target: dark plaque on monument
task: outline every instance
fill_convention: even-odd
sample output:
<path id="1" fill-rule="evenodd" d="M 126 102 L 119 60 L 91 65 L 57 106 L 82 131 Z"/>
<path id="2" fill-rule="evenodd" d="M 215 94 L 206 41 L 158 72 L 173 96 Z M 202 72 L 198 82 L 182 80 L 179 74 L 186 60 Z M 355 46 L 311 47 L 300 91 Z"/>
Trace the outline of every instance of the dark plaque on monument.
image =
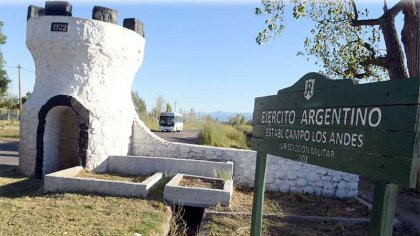
<path id="1" fill-rule="evenodd" d="M 67 32 L 68 30 L 68 23 L 54 22 L 52 22 L 51 25 L 51 31 L 63 32 Z"/>

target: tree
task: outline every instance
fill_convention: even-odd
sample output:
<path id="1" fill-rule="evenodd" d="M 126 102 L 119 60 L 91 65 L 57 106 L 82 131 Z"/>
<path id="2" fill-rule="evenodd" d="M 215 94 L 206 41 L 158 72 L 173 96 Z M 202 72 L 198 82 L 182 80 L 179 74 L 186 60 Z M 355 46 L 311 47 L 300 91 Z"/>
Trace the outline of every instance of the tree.
<path id="1" fill-rule="evenodd" d="M 167 103 L 166 106 L 166 112 L 173 112 L 172 105 L 171 107 L 170 103 Z"/>
<path id="2" fill-rule="evenodd" d="M 420 76 L 420 0 L 400 0 L 389 8 L 385 0 L 383 4 L 383 13 L 379 18 L 369 19 L 369 10 L 360 11 L 357 6 L 355 0 L 335 1 L 322 0 L 304 1 L 292 0 L 293 5 L 293 18 L 298 19 L 307 17 L 316 23 L 311 32 L 312 37 L 307 37 L 304 43 L 305 51 L 297 54 L 315 57 L 324 69 L 324 73 L 336 78 L 373 79 L 379 80 L 388 77 L 392 80 Z M 262 8 L 256 8 L 255 14 L 269 16 L 265 21 L 267 27 L 257 35 L 257 43 L 262 44 L 282 33 L 285 27 L 284 21 L 286 4 L 283 0 L 262 0 Z M 404 17 L 400 40 L 396 28 L 396 17 L 402 13 Z M 420 164 L 418 164 L 418 173 L 416 190 L 420 192 Z M 381 48 L 380 40 L 384 40 L 385 49 Z"/>
<path id="3" fill-rule="evenodd" d="M 158 97 L 156 99 L 155 107 L 152 109 L 151 114 L 152 112 L 152 117 L 156 118 L 156 120 L 159 116 L 160 112 L 164 111 L 163 110 L 163 107 L 165 103 L 165 102 L 162 96 L 160 95 L 158 95 Z"/>
<path id="4" fill-rule="evenodd" d="M 31 97 L 32 93 L 31 92 L 27 92 L 25 96 L 22 97 L 22 104 L 23 104 Z"/>
<path id="5" fill-rule="evenodd" d="M 10 110 L 14 109 L 18 109 L 19 107 L 19 100 L 17 96 L 9 95 L 4 95 L 0 100 L 0 108 L 5 108 Z"/>
<path id="6" fill-rule="evenodd" d="M 233 117 L 229 118 L 229 125 L 235 126 L 238 125 L 243 125 L 247 124 L 248 121 L 247 121 L 246 117 L 242 114 L 237 114 Z"/>
<path id="7" fill-rule="evenodd" d="M 304 51 L 297 54 L 316 57 L 316 63 L 321 65 L 324 73 L 336 78 L 369 79 L 379 80 L 384 78 L 397 79 L 420 76 L 420 0 L 401 0 L 389 8 L 385 0 L 383 6 L 383 15 L 376 19 L 369 19 L 369 10 L 360 11 L 354 0 L 336 1 L 321 0 L 305 1 L 292 0 L 293 8 L 293 18 L 298 19 L 306 17 L 315 22 L 315 26 L 311 31 L 311 36 L 304 41 Z M 257 43 L 262 44 L 282 33 L 285 27 L 285 14 L 286 4 L 284 0 L 262 0 L 262 8 L 256 8 L 256 14 L 268 16 L 265 22 L 267 27 L 257 35 Z M 395 24 L 395 17 L 401 13 L 405 16 L 400 41 Z M 385 49 L 381 48 L 381 40 L 384 40 Z"/>
<path id="8" fill-rule="evenodd" d="M 8 86 L 8 84 L 10 83 L 10 79 L 9 81 L 6 71 L 4 69 L 4 64 L 5 62 L 3 58 L 1 51 L 0 52 L 0 97 L 2 97 L 6 94 Z M 6 43 L 6 36 L 2 33 L 2 29 L 3 23 L 4 22 L 0 21 L 0 46 Z"/>
<path id="9" fill-rule="evenodd" d="M 147 108 L 144 100 L 138 95 L 137 91 L 132 91 L 131 94 L 133 103 L 136 110 L 136 111 L 140 117 L 145 117 L 143 116 L 147 114 Z"/>

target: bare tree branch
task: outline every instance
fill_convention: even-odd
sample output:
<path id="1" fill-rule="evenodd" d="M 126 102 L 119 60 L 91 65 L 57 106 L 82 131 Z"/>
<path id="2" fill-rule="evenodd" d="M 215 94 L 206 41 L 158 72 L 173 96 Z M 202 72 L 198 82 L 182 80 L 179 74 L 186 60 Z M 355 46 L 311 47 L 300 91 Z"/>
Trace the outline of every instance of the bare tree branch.
<path id="1" fill-rule="evenodd" d="M 367 26 L 380 25 L 385 15 L 387 15 L 393 18 L 400 12 L 402 11 L 402 1 L 400 1 L 394 5 L 391 9 L 388 9 L 387 5 L 386 0 L 384 0 L 384 13 L 381 17 L 376 19 L 372 19 L 358 20 L 358 17 L 356 5 L 354 1 L 355 0 L 351 0 L 351 3 L 355 12 L 355 19 L 350 22 L 354 26 Z"/>
<path id="2" fill-rule="evenodd" d="M 366 61 L 367 63 L 378 66 L 382 67 L 386 69 L 388 68 L 388 62 L 387 57 L 383 56 L 375 58 L 373 58 L 369 60 Z"/>
<path id="3" fill-rule="evenodd" d="M 378 19 L 374 19 L 358 20 L 352 20 L 351 23 L 352 26 L 367 26 L 380 25 L 381 21 L 379 17 Z"/>
<path id="4" fill-rule="evenodd" d="M 403 3 L 404 2 L 400 1 L 397 3 L 390 9 L 385 12 L 384 15 L 386 14 L 390 14 L 391 17 L 394 17 L 402 11 L 402 7 Z"/>
<path id="5" fill-rule="evenodd" d="M 383 11 L 386 12 L 388 11 L 388 8 L 386 0 L 384 0 L 384 2 Z"/>
<path id="6" fill-rule="evenodd" d="M 354 0 L 351 0 L 351 4 L 353 8 L 355 18 L 354 19 L 354 20 L 358 20 L 358 13 L 356 4 Z"/>

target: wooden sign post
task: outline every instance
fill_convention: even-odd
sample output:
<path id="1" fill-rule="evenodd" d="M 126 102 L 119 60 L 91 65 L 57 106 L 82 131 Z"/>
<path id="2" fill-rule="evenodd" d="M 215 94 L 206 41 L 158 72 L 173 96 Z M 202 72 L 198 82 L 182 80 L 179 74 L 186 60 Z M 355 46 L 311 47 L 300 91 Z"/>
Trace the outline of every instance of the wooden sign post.
<path id="1" fill-rule="evenodd" d="M 419 109 L 420 104 L 419 97 L 420 79 L 405 79 L 363 84 L 358 84 L 351 80 L 332 80 L 318 73 L 308 73 L 292 86 L 278 91 L 277 95 L 256 98 L 253 116 L 253 138 L 251 142 L 252 149 L 257 151 L 254 199 L 251 234 L 260 235 L 261 231 L 267 154 L 368 177 L 375 180 L 374 202 L 370 218 L 369 235 L 391 235 L 395 212 L 395 202 L 398 186 L 415 187 L 420 144 Z"/>

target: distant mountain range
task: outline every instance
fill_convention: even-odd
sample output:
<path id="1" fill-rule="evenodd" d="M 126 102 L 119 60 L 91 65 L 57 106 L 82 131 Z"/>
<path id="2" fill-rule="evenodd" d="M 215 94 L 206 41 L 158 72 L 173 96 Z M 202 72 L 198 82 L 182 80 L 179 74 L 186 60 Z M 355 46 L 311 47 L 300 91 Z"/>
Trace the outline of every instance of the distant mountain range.
<path id="1" fill-rule="evenodd" d="M 246 113 L 234 112 L 214 111 L 216 112 L 200 112 L 200 115 L 209 115 L 214 119 L 216 119 L 221 122 L 227 122 L 230 120 L 228 119 L 237 115 L 235 114 L 242 114 L 249 120 L 253 119 L 252 118 L 252 113 L 250 112 Z"/>

